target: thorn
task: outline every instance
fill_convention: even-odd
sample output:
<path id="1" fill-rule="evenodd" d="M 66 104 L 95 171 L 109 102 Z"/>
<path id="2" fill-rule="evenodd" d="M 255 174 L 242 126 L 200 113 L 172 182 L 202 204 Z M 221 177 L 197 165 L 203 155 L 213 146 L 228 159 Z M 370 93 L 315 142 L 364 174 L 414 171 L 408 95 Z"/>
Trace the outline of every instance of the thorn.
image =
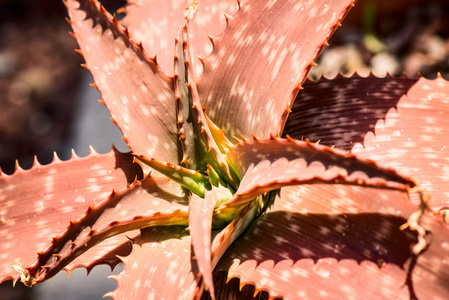
<path id="1" fill-rule="evenodd" d="M 223 14 L 225 18 L 226 24 L 227 27 L 229 22 L 229 21 L 232 17 L 232 16 L 226 13 L 223 13 Z"/>
<path id="2" fill-rule="evenodd" d="M 258 141 L 258 139 L 256 135 L 251 132 L 251 135 L 254 141 Z"/>
<path id="3" fill-rule="evenodd" d="M 32 168 L 36 167 L 36 166 L 40 165 L 40 164 L 38 160 L 36 155 L 35 154 L 33 161 Z"/>
<path id="4" fill-rule="evenodd" d="M 244 142 L 236 137 L 237 136 L 232 136 L 232 137 L 236 142 L 236 144 L 244 144 Z"/>
<path id="5" fill-rule="evenodd" d="M 142 41 L 140 41 L 137 45 L 142 52 L 144 51 Z"/>
<path id="6" fill-rule="evenodd" d="M 211 35 L 207 35 L 209 39 L 213 46 L 214 46 L 214 41 L 215 37 Z"/>

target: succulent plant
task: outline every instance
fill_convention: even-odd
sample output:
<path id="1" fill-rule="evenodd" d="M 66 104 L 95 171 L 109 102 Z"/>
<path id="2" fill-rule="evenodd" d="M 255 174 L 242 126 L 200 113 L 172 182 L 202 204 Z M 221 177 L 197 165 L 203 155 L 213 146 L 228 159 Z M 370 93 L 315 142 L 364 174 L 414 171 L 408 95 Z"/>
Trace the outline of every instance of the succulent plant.
<path id="1" fill-rule="evenodd" d="M 121 153 L 114 149 L 105 154 L 92 153 L 82 158 L 73 155 L 69 161 L 54 160 L 49 166 L 36 163 L 30 170 L 17 169 L 13 175 L 0 174 L 0 229 L 1 249 L 0 280 L 21 281 L 31 286 L 50 278 L 64 268 L 69 274 L 75 267 L 90 269 L 100 264 L 124 264 L 124 272 L 113 276 L 119 287 L 107 294 L 115 299 L 251 298 L 262 290 L 272 298 L 297 299 L 343 298 L 348 299 L 443 299 L 448 292 L 449 270 L 446 259 L 449 253 L 448 204 L 449 162 L 447 158 L 449 126 L 449 83 L 440 76 L 436 80 L 368 76 L 305 81 L 307 73 L 322 48 L 355 1 L 351 0 L 270 1 L 241 0 L 234 15 L 226 17 L 226 27 L 221 35 L 210 37 L 212 51 L 198 64 L 190 57 L 207 46 L 198 33 L 215 26 L 212 17 L 224 1 L 207 1 L 205 7 L 196 14 L 197 4 L 192 2 L 184 12 L 185 1 L 128 1 L 125 18 L 119 22 L 95 0 L 65 0 L 71 23 L 82 54 L 108 109 L 132 152 Z M 166 76 L 155 58 L 149 56 L 145 50 L 161 46 L 161 58 L 166 73 L 169 68 L 167 44 L 172 41 L 167 28 L 156 30 L 158 26 L 179 27 L 174 44 L 173 77 Z M 190 25 L 198 26 L 195 37 L 189 36 Z"/>

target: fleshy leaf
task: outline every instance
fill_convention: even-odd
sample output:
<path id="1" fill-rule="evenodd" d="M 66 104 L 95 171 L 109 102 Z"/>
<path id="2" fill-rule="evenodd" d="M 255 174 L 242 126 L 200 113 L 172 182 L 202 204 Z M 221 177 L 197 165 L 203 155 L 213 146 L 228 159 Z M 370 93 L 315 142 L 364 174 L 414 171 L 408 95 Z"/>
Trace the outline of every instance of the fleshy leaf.
<path id="1" fill-rule="evenodd" d="M 217 196 L 220 197 L 223 192 L 230 192 L 224 188 L 218 188 L 208 192 L 207 191 L 205 198 L 194 195 L 191 196 L 189 203 L 189 230 L 191 237 L 193 251 L 198 265 L 199 273 L 202 277 L 206 288 L 214 299 L 214 289 L 212 276 L 211 253 L 211 242 L 212 218 Z"/>
<path id="2" fill-rule="evenodd" d="M 258 217 L 264 207 L 263 198 L 264 197 L 260 196 L 249 203 L 224 229 L 214 236 L 213 242 L 211 246 L 212 256 L 212 265 L 215 267 L 219 260 L 223 255 L 228 247 L 249 227 L 256 217 Z"/>
<path id="3" fill-rule="evenodd" d="M 191 250 L 191 239 L 184 227 L 174 226 L 162 227 L 147 228 L 143 230 L 141 236 L 133 241 L 133 252 L 128 256 L 122 258 L 124 265 L 124 270 L 121 274 L 112 276 L 116 280 L 118 286 L 116 290 L 106 295 L 116 299 L 194 299 L 195 296 L 200 296 L 203 289 L 201 279 L 198 275 L 198 268 L 195 261 L 192 257 Z"/>
<path id="4" fill-rule="evenodd" d="M 397 174 L 394 170 L 381 168 L 372 161 L 359 160 L 354 156 L 325 146 L 321 146 L 306 142 L 289 139 L 272 138 L 268 140 L 258 140 L 243 142 L 236 145 L 229 150 L 227 158 L 242 179 L 241 183 L 233 199 L 227 203 L 223 204 L 222 208 L 229 211 L 236 209 L 256 196 L 283 186 L 299 184 L 314 183 L 346 184 L 377 187 L 387 189 L 398 189 L 404 191 L 408 191 L 410 187 L 415 187 L 415 182 L 411 179 Z"/>
<path id="5" fill-rule="evenodd" d="M 449 235 L 448 226 L 439 219 L 425 214 L 421 223 L 429 232 L 429 248 L 418 256 L 414 256 L 409 247 L 416 242 L 416 234 L 410 231 L 399 229 L 416 208 L 410 201 L 406 194 L 396 191 L 338 185 L 330 189 L 324 184 L 283 187 L 270 210 L 255 221 L 247 231 L 230 247 L 217 266 L 215 271 L 224 270 L 229 271 L 228 277 L 240 277 L 240 285 L 254 284 L 257 292 L 261 290 L 269 291 L 270 297 L 281 297 L 285 299 L 327 299 L 331 297 L 345 299 L 355 296 L 365 299 L 439 299 L 449 291 L 447 283 L 449 276 L 446 259 L 449 253 L 447 242 Z"/>
<path id="6" fill-rule="evenodd" d="M 55 236 L 63 232 L 68 224 L 65 222 L 76 219 L 83 215 L 88 206 L 93 206 L 98 204 L 109 195 L 114 187 L 119 190 L 124 188 L 138 176 L 142 174 L 139 166 L 132 163 L 132 155 L 120 153 L 115 149 L 106 154 L 98 154 L 92 150 L 87 157 L 79 158 L 74 153 L 69 161 L 61 161 L 56 156 L 51 164 L 41 166 L 36 160 L 32 169 L 28 170 L 17 169 L 13 175 L 0 174 L 0 188 L 2 192 L 0 196 L 0 241 L 1 258 L 0 269 L 0 282 L 9 279 L 18 280 L 19 274 L 11 268 L 10 264 L 19 262 L 24 266 L 30 265 L 36 258 L 36 253 L 46 247 L 50 241 L 51 236 Z M 85 176 L 85 171 L 89 172 L 90 176 Z"/>
<path id="7" fill-rule="evenodd" d="M 130 254 L 132 250 L 132 244 L 130 239 L 136 237 L 140 232 L 139 230 L 129 231 L 125 233 L 116 235 L 105 240 L 85 252 L 76 258 L 65 267 L 64 268 L 69 276 L 73 270 L 77 268 L 85 268 L 88 274 L 96 265 L 103 265 L 107 264 L 112 270 L 122 261 L 116 256 L 126 256 Z"/>
<path id="8" fill-rule="evenodd" d="M 222 154 L 226 154 L 228 150 L 232 145 L 232 144 L 228 139 L 225 134 L 225 130 L 220 129 L 217 125 L 216 125 L 209 119 L 205 113 L 204 115 L 214 140 L 220 150 Z"/>
<path id="9" fill-rule="evenodd" d="M 184 11 L 184 7 L 188 6 L 191 0 L 128 0 L 124 10 L 126 16 L 121 22 L 125 24 L 135 39 L 142 42 L 145 49 L 149 52 L 151 56 L 157 55 L 157 59 L 165 73 L 169 75 L 172 74 L 173 66 L 173 59 L 172 55 L 174 47 L 173 38 L 177 35 L 178 29 L 183 23 Z M 205 56 L 211 52 L 212 46 L 207 34 L 217 35 L 221 33 L 225 27 L 226 22 L 223 13 L 233 14 L 237 9 L 237 0 L 208 0 L 206 1 L 199 1 L 199 13 L 196 14 L 194 21 L 190 26 L 189 40 L 191 41 L 191 50 L 194 55 Z M 195 71 L 198 75 L 202 67 L 199 61 L 193 61 Z"/>
<path id="10" fill-rule="evenodd" d="M 54 238 L 50 246 L 38 254 L 38 259 L 31 267 L 27 267 L 23 275 L 26 279 L 24 283 L 30 286 L 52 277 L 74 259 L 95 245 L 112 236 L 128 231 L 152 226 L 171 225 L 188 225 L 188 218 L 187 203 L 180 186 L 167 178 L 155 177 L 148 177 L 141 182 L 136 182 L 127 188 L 119 192 L 113 192 L 105 201 L 94 207 L 90 206 L 83 217 L 78 220 L 71 221 L 65 232 Z"/>
<path id="11" fill-rule="evenodd" d="M 178 107 L 178 123 L 180 127 L 180 138 L 184 152 L 182 162 L 189 166 L 201 171 L 206 171 L 209 164 L 219 176 L 229 185 L 236 190 L 237 184 L 233 178 L 224 156 L 216 143 L 210 130 L 202 108 L 195 82 L 189 49 L 188 30 L 189 18 L 191 18 L 196 9 L 196 5 L 192 5 L 186 11 L 186 15 L 183 27 L 180 28 L 175 48 L 176 52 L 175 61 L 175 85 Z"/>
<path id="12" fill-rule="evenodd" d="M 206 193 L 206 197 L 203 199 L 194 195 L 190 200 L 189 209 L 189 230 L 191 234 L 192 244 L 200 273 L 204 280 L 206 288 L 209 290 L 210 295 L 214 298 L 214 287 L 213 283 L 212 270 L 215 266 L 226 250 L 260 213 L 263 207 L 262 197 L 255 199 L 248 206 L 242 210 L 236 218 L 222 230 L 214 233 L 213 243 L 211 243 L 212 214 L 214 207 L 226 201 L 232 197 L 228 189 L 222 188 L 218 188 Z M 214 224 L 212 225 L 221 227 L 224 224 Z"/>
<path id="13" fill-rule="evenodd" d="M 334 146 L 339 149 L 350 151 L 356 143 L 362 143 L 366 134 L 371 131 L 373 132 L 376 124 L 379 120 L 384 120 L 387 113 L 391 108 L 395 108 L 402 97 L 406 96 L 409 90 L 419 79 L 405 77 L 395 78 L 388 75 L 384 78 L 378 78 L 371 74 L 367 79 L 355 74 L 349 78 L 340 75 L 333 79 L 327 79 L 323 77 L 318 81 L 306 80 L 303 85 L 304 89 L 298 95 L 292 107 L 292 111 L 289 116 L 283 134 L 284 136 L 288 135 L 296 139 L 308 139 L 312 141 L 319 141 L 321 145 Z"/>
<path id="14" fill-rule="evenodd" d="M 204 196 L 204 190 L 206 189 L 209 179 L 208 177 L 202 174 L 198 171 L 195 171 L 178 166 L 173 164 L 160 162 L 154 159 L 149 159 L 145 157 L 140 155 L 134 156 L 149 166 L 163 174 L 172 180 L 178 183 L 187 189 L 202 197 Z"/>
<path id="15" fill-rule="evenodd" d="M 449 82 L 441 77 L 431 80 L 423 78 L 411 79 L 405 77 L 395 78 L 388 76 L 381 79 L 371 75 L 365 79 L 358 76 L 348 78 L 340 76 L 334 79 L 322 79 L 317 82 L 308 81 L 305 85 L 306 89 L 299 94 L 287 123 L 285 133 L 297 138 L 303 136 L 312 140 L 321 139 L 321 143 L 331 146 L 335 145 L 348 151 L 352 149 L 358 156 L 371 159 L 383 166 L 392 167 L 413 178 L 432 195 L 429 204 L 434 211 L 449 205 L 449 162 L 448 157 L 449 145 L 448 141 L 449 131 Z"/>
<path id="16" fill-rule="evenodd" d="M 314 60 L 341 20 L 353 4 L 351 0 L 332 1 L 332 6 L 325 1 L 318 0 L 304 1 L 285 0 L 271 1 L 248 0 L 239 2 L 240 8 L 233 17 L 229 17 L 227 26 L 223 34 L 213 38 L 213 52 L 203 61 L 204 67 L 203 75 L 198 83 L 198 88 L 203 106 L 207 108 L 208 115 L 215 124 L 225 130 L 228 137 L 243 135 L 248 138 L 253 134 L 259 137 L 269 138 L 270 134 L 280 135 L 294 99 Z"/>
<path id="17" fill-rule="evenodd" d="M 103 100 L 110 112 L 114 121 L 122 131 L 127 142 L 133 153 L 144 155 L 175 164 L 178 164 L 178 147 L 176 123 L 176 105 L 172 80 L 164 75 L 161 71 L 155 60 L 148 58 L 142 47 L 132 41 L 127 30 L 120 26 L 115 19 L 108 14 L 96 0 L 83 1 L 69 0 L 66 3 L 69 12 L 70 22 L 75 32 L 75 36 L 81 48 L 81 52 L 86 60 L 86 67 L 91 71 L 96 85 L 102 94 Z"/>

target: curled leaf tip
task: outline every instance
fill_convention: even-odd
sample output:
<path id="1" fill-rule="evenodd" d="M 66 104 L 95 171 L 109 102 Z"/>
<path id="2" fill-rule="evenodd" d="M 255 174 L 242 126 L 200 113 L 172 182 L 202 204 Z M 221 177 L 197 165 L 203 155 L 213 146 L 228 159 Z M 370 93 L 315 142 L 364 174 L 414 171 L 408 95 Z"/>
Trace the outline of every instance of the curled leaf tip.
<path id="1" fill-rule="evenodd" d="M 428 245 L 425 238 L 426 234 L 426 230 L 421 226 L 420 222 L 423 215 L 425 211 L 429 208 L 427 204 L 430 196 L 426 190 L 419 186 L 417 186 L 410 189 L 409 192 L 415 192 L 419 193 L 420 197 L 420 205 L 417 211 L 411 214 L 407 222 L 401 225 L 400 229 L 404 230 L 408 228 L 411 230 L 416 231 L 418 235 L 418 242 L 412 246 L 412 250 L 415 255 L 419 255 L 422 251 L 426 249 Z"/>
<path id="2" fill-rule="evenodd" d="M 22 283 L 27 286 L 30 287 L 34 286 L 36 283 L 36 281 L 34 277 L 32 277 L 28 270 L 22 266 L 18 261 L 17 264 L 12 264 L 11 262 L 11 265 L 14 269 L 15 270 L 20 273 L 20 278 Z"/>

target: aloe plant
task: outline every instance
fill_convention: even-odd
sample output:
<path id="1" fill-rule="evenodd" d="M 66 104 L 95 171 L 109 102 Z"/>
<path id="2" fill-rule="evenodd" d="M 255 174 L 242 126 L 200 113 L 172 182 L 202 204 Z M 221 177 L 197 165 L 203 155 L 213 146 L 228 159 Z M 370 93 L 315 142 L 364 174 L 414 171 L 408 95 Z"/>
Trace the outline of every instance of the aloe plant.
<path id="1" fill-rule="evenodd" d="M 449 251 L 449 230 L 444 219 L 448 203 L 449 164 L 447 154 L 449 83 L 440 76 L 435 80 L 368 76 L 305 81 L 306 75 L 323 46 L 353 4 L 352 0 L 331 1 L 239 1 L 237 11 L 231 16 L 227 15 L 224 33 L 209 39 L 213 44 L 211 54 L 201 59 L 202 75 L 190 52 L 199 52 L 207 45 L 196 36 L 189 38 L 190 25 L 205 29 L 211 14 L 215 14 L 218 1 L 207 1 L 204 10 L 197 11 L 197 5 L 170 1 L 162 3 L 179 13 L 161 14 L 155 1 L 129 1 L 125 9 L 126 17 L 119 22 L 95 0 L 66 0 L 66 5 L 80 50 L 108 109 L 132 152 L 121 153 L 114 149 L 105 155 L 92 152 L 82 159 L 74 154 L 69 161 L 61 161 L 56 157 L 50 165 L 35 164 L 29 171 L 17 167 L 13 175 L 0 174 L 0 228 L 1 248 L 0 280 L 21 281 L 30 287 L 50 278 L 64 268 L 69 274 L 74 268 L 83 267 L 89 270 L 100 264 L 124 264 L 124 271 L 114 277 L 118 284 L 117 289 L 106 294 L 114 299 L 171 299 L 252 297 L 260 291 L 285 299 L 353 298 L 358 299 L 401 298 L 442 299 L 447 295 L 449 274 L 446 258 Z M 145 50 L 174 43 L 173 77 L 165 75 L 156 59 L 149 56 Z M 164 21 L 155 24 L 179 27 L 175 38 L 155 31 L 147 23 L 161 17 Z M 159 53 L 166 72 L 173 54 Z M 238 288 L 249 284 L 255 288 Z M 179 18 L 179 25 L 170 19 Z M 197 48 L 189 49 L 197 41 Z"/>

